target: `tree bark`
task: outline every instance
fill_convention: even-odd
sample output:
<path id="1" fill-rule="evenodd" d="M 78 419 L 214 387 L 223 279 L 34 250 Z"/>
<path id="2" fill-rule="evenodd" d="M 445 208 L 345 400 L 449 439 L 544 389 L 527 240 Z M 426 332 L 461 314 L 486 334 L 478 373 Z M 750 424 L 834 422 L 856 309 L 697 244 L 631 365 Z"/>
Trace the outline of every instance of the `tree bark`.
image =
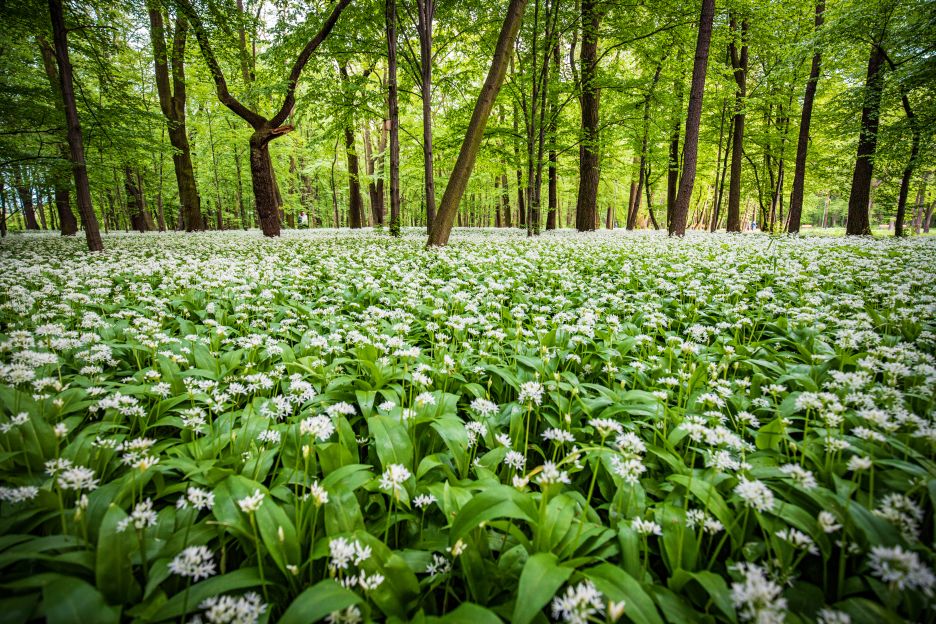
<path id="1" fill-rule="evenodd" d="M 643 108 L 643 127 L 639 161 L 637 186 L 634 203 L 626 223 L 626 229 L 631 230 L 635 228 L 641 200 L 641 194 L 646 178 L 650 124 L 650 107 L 655 89 L 660 77 L 662 66 L 661 60 L 656 67 L 650 87 L 644 99 Z"/>
<path id="2" fill-rule="evenodd" d="M 431 231 L 432 223 L 436 213 L 435 183 L 434 178 L 433 158 L 432 107 L 432 54 L 433 24 L 435 9 L 435 0 L 417 0 L 417 25 L 420 42 L 420 86 L 422 101 L 424 187 L 425 205 L 427 221 L 427 233 Z"/>
<path id="3" fill-rule="evenodd" d="M 148 0 L 147 6 L 149 16 L 157 92 L 162 113 L 166 120 L 170 142 L 173 148 L 173 162 L 185 230 L 190 231 L 204 230 L 204 225 L 200 208 L 200 197 L 197 189 L 186 125 L 186 90 L 184 66 L 185 48 L 189 24 L 181 15 L 176 18 L 172 40 L 171 54 L 167 49 L 166 37 L 161 6 L 154 0 Z M 170 60 L 171 64 L 171 82 L 170 77 Z"/>
<path id="4" fill-rule="evenodd" d="M 870 235 L 869 205 L 873 168 L 873 161 L 876 151 L 881 97 L 884 79 L 884 52 L 879 43 L 874 43 L 872 47 L 869 59 L 857 154 L 849 200 L 846 235 Z"/>
<path id="5" fill-rule="evenodd" d="M 683 157 L 683 167 L 677 195 L 669 225 L 669 235 L 684 236 L 689 207 L 694 184 L 697 165 L 697 150 L 709 48 L 711 39 L 715 8 L 714 0 L 703 0 L 692 77 L 686 123 Z"/>
<path id="6" fill-rule="evenodd" d="M 389 229 L 392 236 L 401 236 L 400 207 L 400 180 L 399 176 L 400 156 L 399 131 L 398 91 L 397 80 L 397 27 L 396 0 L 386 0 L 386 29 L 388 53 L 388 101 L 390 156 L 390 225 Z"/>
<path id="7" fill-rule="evenodd" d="M 15 189 L 19 197 L 26 230 L 39 230 L 40 228 L 37 221 L 34 207 L 32 189 L 24 182 L 21 171 L 19 167 L 14 167 L 13 172 Z"/>
<path id="8" fill-rule="evenodd" d="M 499 35 L 489 72 L 479 95 L 455 165 L 444 193 L 428 239 L 428 244 L 435 246 L 445 245 L 448 241 L 458 208 L 472 171 L 490 112 L 505 76 L 507 66 L 520 25 L 527 0 L 511 0 Z"/>
<path id="9" fill-rule="evenodd" d="M 548 204 L 545 230 L 555 230 L 557 226 L 558 198 L 558 163 L 557 140 L 558 94 L 558 89 L 552 89 L 550 93 L 549 108 L 549 123 L 547 131 L 549 138 L 548 165 Z M 559 76 L 559 48 L 558 40 L 553 50 L 553 72 L 555 76 Z"/>
<path id="10" fill-rule="evenodd" d="M 745 117 L 746 80 L 748 71 L 748 19 L 743 17 L 740 29 L 741 49 L 739 54 L 733 38 L 729 46 L 729 50 L 734 76 L 736 83 L 734 124 L 727 210 L 727 223 L 726 228 L 728 232 L 741 232 L 740 204 L 741 190 L 741 179 L 743 156 L 743 141 Z M 737 30 L 735 16 L 730 17 L 730 28 L 732 32 Z"/>
<path id="11" fill-rule="evenodd" d="M 127 197 L 128 212 L 130 216 L 131 227 L 140 232 L 147 232 L 155 229 L 155 224 L 152 217 L 147 210 L 144 196 L 138 173 L 129 166 L 126 166 L 124 171 L 125 175 L 125 189 Z"/>
<path id="12" fill-rule="evenodd" d="M 821 69 L 821 51 L 817 48 L 812 59 L 810 75 L 806 85 L 797 146 L 793 184 L 790 200 L 788 232 L 792 234 L 800 232 L 806 166 L 812 110 Z M 824 17 L 824 0 L 819 0 L 816 5 L 815 28 L 817 34 L 823 23 Z"/>
<path id="13" fill-rule="evenodd" d="M 912 134 L 911 153 L 903 172 L 901 182 L 896 213 L 894 235 L 901 238 L 904 234 L 904 226 L 907 198 L 910 184 L 918 159 L 921 139 L 919 127 L 906 92 L 901 92 L 901 100 Z"/>
<path id="14" fill-rule="evenodd" d="M 58 62 L 59 78 L 63 107 L 65 111 L 66 134 L 73 174 L 75 178 L 76 201 L 90 251 L 103 251 L 104 247 L 91 200 L 91 187 L 88 181 L 88 171 L 85 164 L 84 143 L 81 133 L 81 124 L 78 118 L 78 106 L 75 100 L 75 89 L 72 77 L 72 68 L 68 53 L 68 32 L 65 27 L 65 16 L 62 6 L 62 0 L 49 0 L 49 12 L 52 23 L 52 39 L 55 50 L 55 57 Z"/>
<path id="15" fill-rule="evenodd" d="M 581 139 L 579 165 L 579 186 L 576 207 L 576 227 L 578 231 L 590 231 L 595 229 L 597 206 L 597 195 L 600 178 L 599 159 L 599 102 L 600 92 L 596 82 L 598 41 L 601 13 L 597 5 L 597 0 L 581 0 L 581 18 L 582 38 L 580 54 L 580 74 L 581 94 L 580 99 L 582 135 Z"/>

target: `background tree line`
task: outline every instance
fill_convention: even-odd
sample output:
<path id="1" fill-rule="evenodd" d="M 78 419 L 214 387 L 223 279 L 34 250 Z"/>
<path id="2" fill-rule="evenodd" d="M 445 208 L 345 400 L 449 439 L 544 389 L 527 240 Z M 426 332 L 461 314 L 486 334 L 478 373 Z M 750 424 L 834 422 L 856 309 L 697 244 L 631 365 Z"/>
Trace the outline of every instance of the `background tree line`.
<path id="1" fill-rule="evenodd" d="M 98 230 L 230 229 L 256 227 L 273 236 L 283 227 L 427 226 L 434 244 L 445 244 L 451 226 L 522 227 L 531 235 L 553 228 L 659 228 L 680 235 L 689 229 L 798 231 L 803 227 L 847 226 L 848 233 L 866 234 L 874 224 L 891 223 L 895 234 L 928 231 L 936 198 L 934 127 L 936 112 L 936 3 L 931 0 L 795 0 L 783 3 L 568 0 L 342 0 L 312 3 L 287 0 L 131 0 L 116 2 L 8 1 L 0 4 L 0 72 L 4 97 L 0 99 L 0 229 L 57 229 L 73 235 L 82 224 L 92 250 L 102 248 Z"/>

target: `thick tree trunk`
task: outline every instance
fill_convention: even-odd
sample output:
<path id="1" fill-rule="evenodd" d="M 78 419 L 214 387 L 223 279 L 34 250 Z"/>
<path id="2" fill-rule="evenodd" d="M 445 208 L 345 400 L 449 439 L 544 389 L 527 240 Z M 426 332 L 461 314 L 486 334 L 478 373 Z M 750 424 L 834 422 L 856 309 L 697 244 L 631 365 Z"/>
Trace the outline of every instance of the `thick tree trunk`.
<path id="1" fill-rule="evenodd" d="M 818 48 L 813 55 L 810 75 L 806 85 L 797 146 L 793 184 L 790 200 L 788 232 L 792 234 L 800 232 L 806 166 L 812 110 L 821 69 L 821 53 Z M 824 15 L 824 0 L 819 0 L 816 5 L 815 26 L 817 34 L 823 23 Z"/>
<path id="2" fill-rule="evenodd" d="M 353 229 L 358 229 L 362 227 L 362 223 L 363 203 L 360 188 L 359 167 L 358 157 L 356 152 L 353 129 L 347 124 L 344 130 L 345 151 L 346 153 L 348 172 L 349 194 L 349 226 Z"/>
<path id="3" fill-rule="evenodd" d="M 472 171 L 490 112 L 503 81 L 527 0 L 511 0 L 501 29 L 488 75 L 480 93 L 455 165 L 443 196 L 429 236 L 428 245 L 445 245 L 448 241 L 458 208 Z"/>
<path id="4" fill-rule="evenodd" d="M 740 31 L 741 45 L 740 56 L 733 38 L 729 46 L 729 50 L 734 76 L 737 85 L 735 100 L 734 130 L 733 134 L 727 210 L 727 224 L 726 228 L 728 232 L 741 232 L 740 200 L 741 194 L 741 179 L 743 155 L 743 146 L 745 115 L 746 81 L 748 69 L 748 21 L 745 17 L 742 21 Z M 737 25 L 733 15 L 730 20 L 730 27 L 733 32 L 737 30 Z"/>
<path id="5" fill-rule="evenodd" d="M 280 236 L 280 220 L 273 175 L 272 163 L 269 152 L 268 141 L 259 133 L 255 132 L 250 141 L 250 164 L 257 216 L 260 227 L 265 236 Z"/>
<path id="6" fill-rule="evenodd" d="M 676 95 L 677 107 L 670 136 L 669 152 L 668 156 L 667 189 L 666 218 L 668 223 L 673 213 L 678 189 L 680 157 L 679 147 L 684 91 L 684 78 L 681 71 L 679 77 L 675 80 L 674 91 Z M 677 51 L 678 62 L 681 66 L 682 50 Z"/>
<path id="7" fill-rule="evenodd" d="M 507 174 L 503 172 L 501 180 L 501 194 L 500 199 L 503 212 L 503 225 L 508 228 L 512 227 L 512 212 L 511 208 Z"/>
<path id="8" fill-rule="evenodd" d="M 55 200 L 61 232 L 63 236 L 71 236 L 76 235 L 78 228 L 77 220 L 70 206 L 70 191 L 68 187 L 63 185 L 56 185 L 55 190 Z"/>
<path id="9" fill-rule="evenodd" d="M 578 231 L 589 231 L 595 229 L 597 209 L 597 195 L 600 178 L 599 159 L 599 89 L 596 83 L 598 41 L 601 13 L 596 0 L 581 0 L 581 15 L 582 41 L 580 55 L 581 70 L 580 74 L 581 90 L 580 98 L 582 139 L 580 149 L 579 172 L 579 186 L 576 207 L 576 227 Z"/>
<path id="10" fill-rule="evenodd" d="M 399 176 L 400 156 L 399 131 L 398 91 L 397 82 L 397 29 L 396 0 L 386 0 L 386 29 L 388 52 L 388 100 L 390 155 L 389 171 L 390 183 L 390 234 L 394 236 L 401 236 L 400 208 L 400 180 Z"/>
<path id="11" fill-rule="evenodd" d="M 669 235 L 684 236 L 690 203 L 696 174 L 698 141 L 705 81 L 715 8 L 714 0 L 703 0 L 702 4 L 687 115 L 683 157 L 683 167 L 676 200 L 670 222 Z"/>
<path id="12" fill-rule="evenodd" d="M 868 64 L 867 77 L 861 121 L 861 128 L 849 201 L 846 235 L 871 235 L 869 212 L 870 193 L 873 171 L 873 160 L 876 152 L 881 96 L 884 79 L 884 51 L 878 43 L 872 45 Z"/>

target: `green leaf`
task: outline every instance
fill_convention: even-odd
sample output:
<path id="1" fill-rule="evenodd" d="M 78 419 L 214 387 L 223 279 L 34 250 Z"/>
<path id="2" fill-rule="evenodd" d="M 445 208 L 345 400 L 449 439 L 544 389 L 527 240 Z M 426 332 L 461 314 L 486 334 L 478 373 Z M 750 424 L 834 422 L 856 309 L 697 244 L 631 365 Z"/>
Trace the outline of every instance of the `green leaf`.
<path id="1" fill-rule="evenodd" d="M 511 620 L 515 624 L 528 624 L 543 608 L 572 573 L 573 569 L 558 565 L 558 558 L 553 553 L 537 553 L 529 558 L 523 568 L 520 578 L 516 602 Z"/>
<path id="2" fill-rule="evenodd" d="M 188 595 L 188 611 L 195 610 L 200 603 L 207 598 L 214 596 L 249 588 L 260 587 L 261 581 L 257 568 L 252 567 L 248 568 L 242 568 L 226 574 L 210 578 L 195 584 L 190 587 Z M 184 592 L 181 591 L 164 604 L 157 612 L 152 620 L 159 621 L 177 618 L 183 614 Z"/>
<path id="3" fill-rule="evenodd" d="M 531 499 L 523 495 L 514 488 L 498 484 L 484 490 L 472 498 L 458 513 L 452 524 L 449 542 L 453 544 L 459 539 L 483 522 L 498 518 L 508 518 L 521 519 L 533 522 L 537 512 Z"/>
<path id="4" fill-rule="evenodd" d="M 408 431 L 397 421 L 390 417 L 378 414 L 367 419 L 369 431 L 374 438 L 377 454 L 382 464 L 382 468 L 386 468 L 390 464 L 400 464 L 412 469 L 413 463 L 413 450 Z"/>
<path id="5" fill-rule="evenodd" d="M 120 521 L 127 517 L 126 513 L 116 505 L 111 504 L 105 515 L 100 528 L 96 553 L 95 574 L 95 582 L 110 602 L 116 604 L 134 603 L 139 597 L 140 588 L 134 577 L 131 555 L 139 549 L 133 531 L 118 531 L 117 526 Z"/>
<path id="6" fill-rule="evenodd" d="M 625 601 L 624 612 L 635 624 L 664 624 L 652 599 L 637 580 L 619 568 L 611 564 L 602 564 L 584 572 L 585 576 L 593 581 L 596 587 L 610 600 L 616 602 Z"/>
<path id="7" fill-rule="evenodd" d="M 120 608 L 109 606 L 100 592 L 85 581 L 72 577 L 60 577 L 43 587 L 43 604 L 45 609 L 46 623 L 51 624 L 110 624 L 120 622 Z"/>
<path id="8" fill-rule="evenodd" d="M 362 602 L 362 598 L 330 579 L 326 579 L 303 591 L 290 605 L 279 620 L 279 624 L 305 624 L 323 619 L 331 613 Z"/>

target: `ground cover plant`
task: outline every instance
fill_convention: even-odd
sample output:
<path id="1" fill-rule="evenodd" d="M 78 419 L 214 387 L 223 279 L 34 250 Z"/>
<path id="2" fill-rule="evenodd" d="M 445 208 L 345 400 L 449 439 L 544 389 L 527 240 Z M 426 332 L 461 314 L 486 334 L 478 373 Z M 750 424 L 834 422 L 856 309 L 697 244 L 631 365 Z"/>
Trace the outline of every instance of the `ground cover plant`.
<path id="1" fill-rule="evenodd" d="M 532 241 L 503 230 L 457 231 L 447 248 L 426 250 L 422 230 L 393 239 L 381 233 L 315 230 L 265 240 L 257 233 L 108 235 L 106 254 L 87 255 L 79 241 L 49 236 L 11 236 L 0 245 L 0 609 L 5 622 L 307 622 L 410 621 L 497 622 L 888 622 L 933 620 L 934 565 L 936 245 L 932 239 L 776 238 L 758 235 L 549 234 Z"/>

